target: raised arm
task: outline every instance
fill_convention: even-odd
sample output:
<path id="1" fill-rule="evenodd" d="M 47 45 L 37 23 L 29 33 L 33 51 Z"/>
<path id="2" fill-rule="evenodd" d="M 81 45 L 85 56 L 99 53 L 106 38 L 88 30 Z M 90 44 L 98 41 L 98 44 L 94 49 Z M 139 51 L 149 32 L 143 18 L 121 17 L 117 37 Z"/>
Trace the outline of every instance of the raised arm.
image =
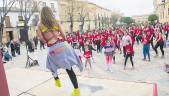
<path id="1" fill-rule="evenodd" d="M 66 38 L 65 34 L 62 29 L 61 25 L 59 23 L 58 27 L 59 25 L 59 30 L 61 34 L 64 39 L 65 41 L 66 39 Z"/>

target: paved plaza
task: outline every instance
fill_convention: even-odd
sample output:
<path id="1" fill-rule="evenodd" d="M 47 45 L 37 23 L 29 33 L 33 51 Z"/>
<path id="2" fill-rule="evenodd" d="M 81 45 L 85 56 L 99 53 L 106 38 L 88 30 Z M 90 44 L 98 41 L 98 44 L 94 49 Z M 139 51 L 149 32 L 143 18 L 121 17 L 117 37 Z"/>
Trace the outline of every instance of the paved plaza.
<path id="1" fill-rule="evenodd" d="M 128 95 L 124 96 L 152 96 L 153 83 L 157 83 L 158 87 L 158 92 L 159 96 L 169 96 L 169 92 L 168 88 L 169 84 L 169 74 L 164 72 L 164 64 L 168 62 L 169 53 L 169 49 L 165 48 L 165 58 L 161 60 L 160 54 L 158 58 L 154 58 L 154 52 L 155 51 L 151 50 L 151 62 L 146 61 L 142 61 L 142 45 L 135 45 L 135 55 L 134 60 L 135 66 L 135 70 L 131 70 L 131 65 L 129 61 L 126 70 L 123 70 L 123 65 L 124 59 L 122 54 L 116 53 L 116 64 L 113 64 L 112 69 L 113 67 L 113 72 L 109 72 L 104 69 L 106 69 L 105 62 L 104 54 L 100 54 L 94 53 L 95 63 L 92 63 L 92 69 L 87 68 L 81 73 L 75 68 L 74 68 L 77 74 L 81 89 L 82 93 L 82 96 L 123 96 L 126 91 Z M 64 70 L 59 71 L 62 82 L 63 86 L 61 89 L 55 87 L 51 73 L 45 68 L 46 56 L 47 50 L 38 50 L 34 53 L 30 53 L 30 57 L 39 61 L 40 65 L 29 69 L 25 69 L 26 56 L 25 54 L 26 52 L 23 46 L 22 51 L 22 55 L 15 58 L 11 61 L 5 64 L 5 66 L 8 82 L 11 96 L 69 96 L 73 88 Z M 137 81 L 139 83 L 133 83 Z"/>

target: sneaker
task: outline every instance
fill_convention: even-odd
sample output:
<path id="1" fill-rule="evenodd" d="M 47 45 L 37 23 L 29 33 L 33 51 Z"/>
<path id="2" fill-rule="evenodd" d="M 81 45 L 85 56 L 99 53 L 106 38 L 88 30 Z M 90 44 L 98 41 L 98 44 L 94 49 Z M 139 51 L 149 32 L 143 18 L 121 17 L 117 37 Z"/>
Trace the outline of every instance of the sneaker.
<path id="1" fill-rule="evenodd" d="M 60 87 L 58 88 L 62 87 L 61 82 L 58 78 L 56 81 L 55 79 L 55 86 Z"/>
<path id="2" fill-rule="evenodd" d="M 72 93 L 72 96 L 80 96 L 80 89 L 78 88 L 79 89 L 74 89 Z"/>

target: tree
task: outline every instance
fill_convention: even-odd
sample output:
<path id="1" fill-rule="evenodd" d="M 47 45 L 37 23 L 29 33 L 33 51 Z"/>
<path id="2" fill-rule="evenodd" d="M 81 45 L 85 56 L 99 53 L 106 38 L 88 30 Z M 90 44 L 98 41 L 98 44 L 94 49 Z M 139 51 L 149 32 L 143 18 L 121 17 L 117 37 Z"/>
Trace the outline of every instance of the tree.
<path id="1" fill-rule="evenodd" d="M 153 14 L 149 16 L 148 19 L 148 21 L 151 22 L 149 23 L 153 25 L 155 21 L 159 19 L 157 15 L 155 14 Z"/>
<path id="2" fill-rule="evenodd" d="M 98 15 L 99 26 L 99 29 L 101 29 L 101 18 L 99 14 Z"/>
<path id="3" fill-rule="evenodd" d="M 39 15 L 34 15 L 34 16 L 32 20 L 32 24 L 33 26 L 37 26 L 39 21 L 40 20 Z"/>
<path id="4" fill-rule="evenodd" d="M 97 22 L 98 24 L 98 20 L 96 15 L 94 15 L 95 29 L 96 29 L 98 25 Z"/>
<path id="5" fill-rule="evenodd" d="M 70 28 L 71 34 L 73 32 L 74 22 L 76 20 L 74 20 L 76 13 L 77 11 L 78 13 L 77 8 L 77 4 L 78 6 L 77 1 L 73 0 L 69 0 L 67 1 L 68 5 L 66 6 L 67 8 L 66 7 L 67 11 L 66 9 L 65 13 L 68 18 L 68 22 L 70 22 Z"/>
<path id="6" fill-rule="evenodd" d="M 129 25 L 135 22 L 131 17 L 122 17 L 120 20 L 120 22 L 124 23 L 128 25 Z"/>
<path id="7" fill-rule="evenodd" d="M 24 31 L 26 39 L 25 37 L 24 40 L 24 41 L 28 40 L 28 31 L 29 27 L 28 24 L 31 18 L 35 12 L 38 12 L 38 6 L 40 3 L 40 1 L 36 0 L 18 0 L 19 7 L 20 13 L 20 14 L 24 19 Z"/>
<path id="8" fill-rule="evenodd" d="M 0 9 L 0 46 L 2 46 L 2 40 L 3 34 L 4 24 L 5 18 L 7 15 L 11 10 L 11 9 L 15 3 L 17 1 L 15 0 L 2 0 L 2 7 Z"/>
<path id="9" fill-rule="evenodd" d="M 78 9 L 79 13 L 79 21 L 81 22 L 80 29 L 81 32 L 84 32 L 83 27 L 84 29 L 85 20 L 88 15 L 89 15 L 86 9 L 87 5 L 86 7 L 85 3 L 82 2 L 81 4 L 78 4 L 79 8 L 78 7 L 79 11 Z"/>
<path id="10" fill-rule="evenodd" d="M 118 21 L 118 17 L 115 15 L 111 15 L 110 22 L 113 24 L 111 25 L 116 25 L 117 21 Z"/>
<path id="11" fill-rule="evenodd" d="M 101 24 L 102 28 L 104 28 L 104 24 L 105 20 L 103 16 L 101 14 Z"/>

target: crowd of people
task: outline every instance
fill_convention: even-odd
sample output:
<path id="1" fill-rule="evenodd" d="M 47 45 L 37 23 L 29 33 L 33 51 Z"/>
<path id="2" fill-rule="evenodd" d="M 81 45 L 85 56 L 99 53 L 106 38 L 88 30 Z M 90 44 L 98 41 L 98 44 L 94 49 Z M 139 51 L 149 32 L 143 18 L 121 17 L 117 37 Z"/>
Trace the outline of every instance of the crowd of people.
<path id="1" fill-rule="evenodd" d="M 91 61 L 92 59 L 94 62 L 92 51 L 97 51 L 97 53 L 102 53 L 103 49 L 104 49 L 105 58 L 107 69 L 107 70 L 111 71 L 111 67 L 114 62 L 115 64 L 115 57 L 118 50 L 121 55 L 123 52 L 124 59 L 125 57 L 124 65 L 124 69 L 126 68 L 126 64 L 128 60 L 129 57 L 132 65 L 132 69 L 134 69 L 133 55 L 134 56 L 135 55 L 135 51 L 133 47 L 133 46 L 141 44 L 143 45 L 142 51 L 143 55 L 143 61 L 149 61 L 150 63 L 151 59 L 150 49 L 151 47 L 154 51 L 156 55 L 153 57 L 158 57 L 159 53 L 158 54 L 158 49 L 160 46 L 161 54 L 161 58 L 164 58 L 165 54 L 164 53 L 164 47 L 166 47 L 166 43 L 168 40 L 169 29 L 169 25 L 168 23 L 164 24 L 157 23 L 156 25 L 147 25 L 149 24 L 141 25 L 135 25 L 127 27 L 128 26 L 119 26 L 98 30 L 96 30 L 88 31 L 82 34 L 78 31 L 73 33 L 69 33 L 66 35 L 66 39 L 68 43 L 72 45 L 72 47 L 76 50 L 81 50 L 79 51 L 84 54 L 82 56 L 78 51 L 76 51 L 80 58 L 85 57 L 85 66 L 90 65 L 91 69 L 92 68 Z"/>
<path id="2" fill-rule="evenodd" d="M 124 70 L 129 57 L 133 68 L 131 69 L 134 69 L 134 61 L 133 63 L 134 49 L 133 47 L 136 43 L 138 46 L 141 42 L 143 46 L 143 60 L 146 61 L 146 60 L 151 61 L 150 47 L 151 48 L 155 51 L 156 56 L 153 57 L 158 57 L 158 48 L 159 46 L 162 54 L 161 58 L 164 58 L 164 47 L 167 47 L 166 42 L 168 41 L 169 29 L 169 25 L 168 23 L 164 24 L 159 24 L 158 22 L 155 26 L 149 25 L 134 25 L 129 27 L 123 26 L 119 26 L 98 30 L 99 29 L 95 30 L 88 31 L 84 33 L 83 34 L 78 31 L 73 33 L 67 33 L 66 36 L 66 41 L 70 44 L 71 44 L 80 58 L 81 59 L 82 57 L 86 58 L 85 64 L 86 68 L 89 64 L 91 69 L 92 67 L 91 61 L 95 62 L 94 57 L 92 53 L 94 53 L 91 51 L 95 51 L 98 53 L 102 53 L 102 52 L 104 48 L 105 59 L 107 67 L 107 70 L 111 71 L 111 66 L 114 62 L 115 65 L 115 58 L 116 54 L 115 54 L 118 50 L 121 55 L 123 52 L 124 59 L 125 57 L 124 66 Z M 11 60 L 13 59 L 11 58 L 16 56 L 16 54 L 20 55 L 20 42 L 14 41 L 12 40 L 11 42 L 7 43 L 5 47 L 1 49 L 3 53 L 5 61 L 7 61 Z M 39 42 L 40 44 L 40 50 L 45 49 L 45 44 L 37 39 L 39 38 L 38 37 L 34 37 L 34 38 L 28 41 L 27 44 L 27 48 L 29 52 L 35 52 L 33 51 L 37 49 Z M 11 55 L 8 49 L 10 47 Z M 83 53 L 83 55 L 80 54 Z"/>
<path id="3" fill-rule="evenodd" d="M 12 40 L 2 46 L 0 49 L 2 53 L 4 61 L 4 63 L 12 60 L 13 57 L 17 57 L 16 56 L 21 54 L 21 48 L 22 42 L 18 41 L 20 40 L 15 41 L 17 40 Z M 26 46 L 28 52 L 31 53 L 38 49 L 38 43 L 40 47 L 39 49 L 41 49 L 39 50 L 45 49 L 45 44 L 43 42 L 39 41 L 38 37 L 34 37 L 34 38 L 29 40 L 25 42 Z"/>
<path id="4" fill-rule="evenodd" d="M 12 57 L 16 57 L 16 55 L 20 55 L 20 42 L 19 41 L 15 41 L 11 40 L 11 41 L 6 44 L 6 45 L 1 48 L 2 56 L 3 54 L 4 61 L 8 61 L 12 60 Z M 10 48 L 10 52 L 9 50 Z"/>

